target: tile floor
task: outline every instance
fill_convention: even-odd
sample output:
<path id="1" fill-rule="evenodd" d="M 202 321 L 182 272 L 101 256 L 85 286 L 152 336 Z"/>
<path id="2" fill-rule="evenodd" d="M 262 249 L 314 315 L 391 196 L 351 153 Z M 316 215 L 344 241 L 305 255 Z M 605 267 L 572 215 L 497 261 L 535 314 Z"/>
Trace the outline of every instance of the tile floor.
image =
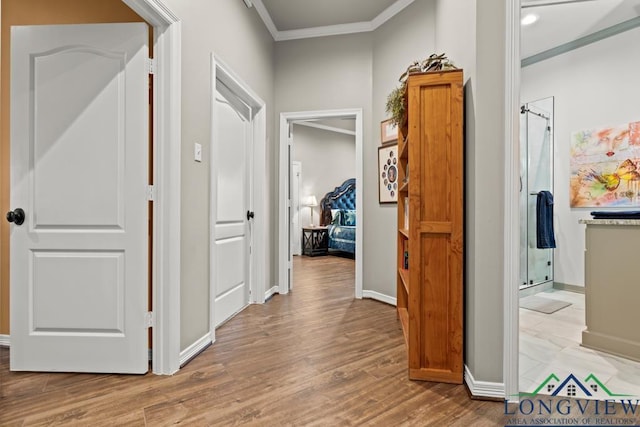
<path id="1" fill-rule="evenodd" d="M 526 309 L 520 308 L 520 347 L 519 366 L 520 392 L 533 392 L 552 372 L 563 381 L 570 374 L 574 374 L 581 382 L 593 373 L 607 388 L 611 393 L 632 395 L 640 398 L 640 363 L 581 347 L 581 334 L 585 327 L 585 303 L 583 294 L 556 290 L 552 290 L 536 294 L 541 297 L 562 300 L 573 304 L 550 315 Z M 538 393 L 546 393 L 545 389 Z"/>

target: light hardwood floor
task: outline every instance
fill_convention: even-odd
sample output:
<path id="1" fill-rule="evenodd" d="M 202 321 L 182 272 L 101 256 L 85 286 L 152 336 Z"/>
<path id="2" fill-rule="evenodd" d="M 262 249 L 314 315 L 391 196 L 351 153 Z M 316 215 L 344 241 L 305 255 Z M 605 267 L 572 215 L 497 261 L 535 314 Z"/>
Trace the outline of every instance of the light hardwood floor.
<path id="1" fill-rule="evenodd" d="M 349 425 L 482 426 L 504 425 L 503 403 L 470 400 L 465 386 L 408 381 L 405 345 L 394 307 L 376 301 L 354 299 L 354 260 L 324 255 L 316 258 L 294 257 L 294 291 L 288 296 L 275 295 L 267 304 L 250 306 L 217 330 L 215 343 L 173 376 L 143 376 L 45 373 L 13 373 L 8 371 L 9 349 L 0 347 L 0 426 L 60 425 L 98 425 L 157 426 L 161 425 L 216 426 L 250 425 L 261 426 L 345 426 Z"/>

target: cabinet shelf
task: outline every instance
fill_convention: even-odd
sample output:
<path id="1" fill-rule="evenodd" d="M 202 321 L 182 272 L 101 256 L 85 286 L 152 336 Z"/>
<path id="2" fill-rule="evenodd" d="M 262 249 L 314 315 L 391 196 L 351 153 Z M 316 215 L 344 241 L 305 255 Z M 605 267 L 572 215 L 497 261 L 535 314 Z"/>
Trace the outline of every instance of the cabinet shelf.
<path id="1" fill-rule="evenodd" d="M 409 143 L 408 138 L 403 138 L 405 139 L 401 140 L 399 152 L 399 158 L 402 159 L 407 159 L 408 157 L 408 149 Z"/>
<path id="2" fill-rule="evenodd" d="M 398 270 L 401 278 L 401 281 L 404 287 L 404 289 L 407 295 L 409 295 L 409 271 L 406 269 L 401 268 Z"/>
<path id="3" fill-rule="evenodd" d="M 407 181 L 403 183 L 400 187 L 398 191 L 401 193 L 408 193 L 409 183 L 408 179 Z"/>
<path id="4" fill-rule="evenodd" d="M 409 237 L 409 230 L 407 229 L 401 228 L 397 231 L 402 235 L 408 239 Z"/>
<path id="5" fill-rule="evenodd" d="M 409 340 L 408 335 L 409 321 L 408 317 L 408 312 L 406 308 L 399 308 L 398 311 L 398 316 L 402 327 L 403 335 L 405 340 L 405 344 L 409 345 L 408 344 Z"/>

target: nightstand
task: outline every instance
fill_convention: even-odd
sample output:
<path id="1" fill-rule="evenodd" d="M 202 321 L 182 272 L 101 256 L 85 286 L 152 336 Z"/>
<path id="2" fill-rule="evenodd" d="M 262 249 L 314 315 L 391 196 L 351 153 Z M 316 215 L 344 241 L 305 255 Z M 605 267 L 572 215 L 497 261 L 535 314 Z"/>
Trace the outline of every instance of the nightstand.
<path id="1" fill-rule="evenodd" d="M 318 226 L 315 227 L 303 227 L 302 232 L 302 251 L 303 255 L 313 256 L 320 255 L 328 255 L 328 227 Z"/>

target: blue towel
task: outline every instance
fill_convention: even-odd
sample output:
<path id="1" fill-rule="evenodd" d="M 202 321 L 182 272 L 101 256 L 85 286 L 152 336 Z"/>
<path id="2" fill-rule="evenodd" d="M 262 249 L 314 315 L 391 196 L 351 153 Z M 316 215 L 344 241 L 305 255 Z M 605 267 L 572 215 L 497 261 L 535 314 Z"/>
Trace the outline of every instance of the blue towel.
<path id="1" fill-rule="evenodd" d="M 537 239 L 537 248 L 543 249 L 554 248 L 556 247 L 553 224 L 553 195 L 548 191 L 540 191 L 537 196 L 536 211 L 536 223 L 537 227 L 536 231 Z"/>

